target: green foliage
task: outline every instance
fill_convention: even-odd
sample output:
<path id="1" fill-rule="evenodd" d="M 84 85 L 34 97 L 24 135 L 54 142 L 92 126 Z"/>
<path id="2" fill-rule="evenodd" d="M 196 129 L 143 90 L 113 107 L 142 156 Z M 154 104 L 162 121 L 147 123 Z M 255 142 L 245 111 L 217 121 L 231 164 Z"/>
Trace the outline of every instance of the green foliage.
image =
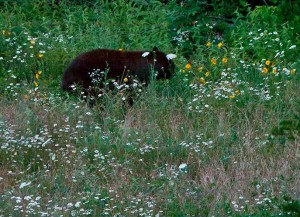
<path id="1" fill-rule="evenodd" d="M 226 207 L 227 213 L 232 213 L 233 215 L 231 216 L 241 217 L 248 216 L 255 217 L 260 216 L 258 217 L 269 216 L 290 216 L 295 217 L 299 216 L 300 205 L 298 200 L 294 200 L 289 196 L 281 196 L 279 197 L 272 197 L 271 199 L 266 197 L 265 200 L 267 202 L 260 203 L 260 206 L 257 206 L 256 210 L 254 212 L 252 209 L 246 208 L 247 211 L 243 212 L 238 211 L 234 212 L 230 207 Z M 277 207 L 277 210 L 274 212 L 272 211 L 273 207 Z"/>
<path id="2" fill-rule="evenodd" d="M 252 58 L 257 60 L 264 59 L 268 59 L 272 60 L 278 57 L 285 56 L 287 60 L 295 58 L 300 53 L 292 47 L 300 46 L 299 45 L 296 39 L 298 37 L 294 32 L 294 28 L 297 26 L 291 27 L 289 22 L 283 24 L 283 20 L 279 16 L 280 13 L 277 7 L 259 7 L 249 14 L 249 17 L 246 22 L 242 21 L 238 22 L 234 29 L 232 30 L 231 35 L 232 39 L 234 38 L 239 40 L 231 43 L 235 43 L 235 47 L 241 51 L 238 51 L 243 58 Z M 247 30 L 251 29 L 251 31 Z"/>
<path id="3" fill-rule="evenodd" d="M 219 21 L 217 17 L 213 17 L 218 15 L 218 10 L 212 10 L 217 8 L 218 3 L 209 3 L 206 1 L 200 1 L 190 0 L 180 4 L 176 4 L 175 1 L 172 1 L 169 6 L 171 7 L 169 18 L 171 25 L 173 43 L 179 48 L 180 53 L 189 59 L 193 53 L 194 53 L 195 49 L 217 34 L 220 34 L 224 32 L 228 29 L 228 24 L 224 23 L 228 19 L 220 17 L 222 18 Z"/>
<path id="4" fill-rule="evenodd" d="M 300 135 L 300 117 L 296 116 L 294 117 L 296 118 L 288 120 L 284 120 L 280 121 L 279 126 L 272 129 L 272 134 L 275 136 L 283 136 L 288 138 L 289 139 L 295 140 L 295 135 L 298 136 Z"/>
<path id="5" fill-rule="evenodd" d="M 284 212 L 288 213 L 293 216 L 299 216 L 300 214 L 300 202 L 299 200 L 295 200 L 293 199 L 289 196 L 284 196 L 284 200 L 279 206 Z"/>

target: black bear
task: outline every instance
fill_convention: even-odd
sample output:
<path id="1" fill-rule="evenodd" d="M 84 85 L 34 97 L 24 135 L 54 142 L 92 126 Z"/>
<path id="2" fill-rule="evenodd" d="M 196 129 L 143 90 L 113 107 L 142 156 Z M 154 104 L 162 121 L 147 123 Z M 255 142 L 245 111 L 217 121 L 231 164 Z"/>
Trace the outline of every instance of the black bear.
<path id="1" fill-rule="evenodd" d="M 85 95 L 93 95 L 93 90 L 95 87 L 101 89 L 107 84 L 110 86 L 112 85 L 115 87 L 124 84 L 132 84 L 135 79 L 147 85 L 151 79 L 152 74 L 155 79 L 169 79 L 174 72 L 174 64 L 172 60 L 177 55 L 173 54 L 167 55 L 154 47 L 152 51 L 128 51 L 105 49 L 97 49 L 81 54 L 73 60 L 73 61 L 65 71 L 63 75 L 61 86 L 64 91 L 71 91 L 76 84 L 82 87 Z"/>

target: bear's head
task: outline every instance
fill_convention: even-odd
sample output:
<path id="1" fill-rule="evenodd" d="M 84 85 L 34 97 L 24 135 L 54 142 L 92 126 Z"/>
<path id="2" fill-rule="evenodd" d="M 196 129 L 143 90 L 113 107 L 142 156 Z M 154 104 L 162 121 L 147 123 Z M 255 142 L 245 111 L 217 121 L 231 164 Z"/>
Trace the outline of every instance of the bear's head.
<path id="1" fill-rule="evenodd" d="M 155 73 L 156 77 L 156 79 L 169 79 L 174 73 L 174 63 L 172 60 L 177 56 L 174 54 L 170 54 L 166 55 L 166 54 L 160 51 L 159 51 L 157 47 L 154 47 L 151 52 L 144 52 L 142 55 L 142 57 L 146 58 L 148 63 L 150 66 L 150 70 L 151 70 Z"/>

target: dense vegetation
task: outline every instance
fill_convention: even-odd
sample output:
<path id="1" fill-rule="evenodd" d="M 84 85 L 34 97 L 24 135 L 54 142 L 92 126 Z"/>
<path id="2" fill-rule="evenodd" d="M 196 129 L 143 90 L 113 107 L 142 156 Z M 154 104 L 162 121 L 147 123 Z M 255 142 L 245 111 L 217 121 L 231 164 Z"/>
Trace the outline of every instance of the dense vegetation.
<path id="1" fill-rule="evenodd" d="M 298 1 L 272 1 L 276 6 L 250 8 L 246 6 L 247 1 L 162 1 L 149 0 L 83 1 L 68 1 L 27 0 L 23 1 L 0 1 L 0 197 L 0 216 L 222 216 L 300 216 L 300 107 L 299 84 L 300 10 Z M 152 81 L 150 85 L 139 90 L 132 108 L 125 105 L 126 90 L 115 94 L 107 92 L 92 109 L 76 95 L 63 93 L 60 88 L 62 73 L 73 58 L 80 53 L 95 48 L 108 48 L 128 50 L 151 50 L 154 45 L 167 53 L 176 53 L 176 75 L 167 81 Z"/>

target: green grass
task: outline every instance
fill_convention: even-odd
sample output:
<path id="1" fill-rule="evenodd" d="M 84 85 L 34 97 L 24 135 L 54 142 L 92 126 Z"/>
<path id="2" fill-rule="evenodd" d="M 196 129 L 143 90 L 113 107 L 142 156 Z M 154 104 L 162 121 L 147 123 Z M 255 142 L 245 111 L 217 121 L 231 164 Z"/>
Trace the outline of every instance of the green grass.
<path id="1" fill-rule="evenodd" d="M 0 216 L 227 216 L 299 216 L 300 174 L 300 139 L 299 52 L 299 34 L 292 29 L 298 29 L 295 20 L 281 24 L 274 8 L 259 8 L 242 20 L 238 18 L 222 39 L 216 39 L 210 27 L 214 23 L 199 19 L 199 26 L 192 26 L 191 31 L 205 32 L 205 42 L 197 44 L 197 48 L 190 59 L 186 60 L 180 47 L 172 47 L 170 29 L 177 9 L 175 3 L 164 5 L 154 1 L 147 6 L 128 4 L 121 0 L 112 4 L 99 1 L 92 7 L 62 2 L 59 7 L 52 7 L 45 1 L 27 1 L 14 5 L 3 4 L 0 17 L 0 193 Z M 63 93 L 60 89 L 60 82 L 63 71 L 74 57 L 84 51 L 98 47 L 131 50 L 141 49 L 150 50 L 155 45 L 167 53 L 176 53 L 176 75 L 170 81 L 154 81 L 136 97 L 133 107 L 129 108 L 123 100 L 123 92 L 116 94 L 107 93 L 95 107 L 91 108 L 76 96 Z"/>

